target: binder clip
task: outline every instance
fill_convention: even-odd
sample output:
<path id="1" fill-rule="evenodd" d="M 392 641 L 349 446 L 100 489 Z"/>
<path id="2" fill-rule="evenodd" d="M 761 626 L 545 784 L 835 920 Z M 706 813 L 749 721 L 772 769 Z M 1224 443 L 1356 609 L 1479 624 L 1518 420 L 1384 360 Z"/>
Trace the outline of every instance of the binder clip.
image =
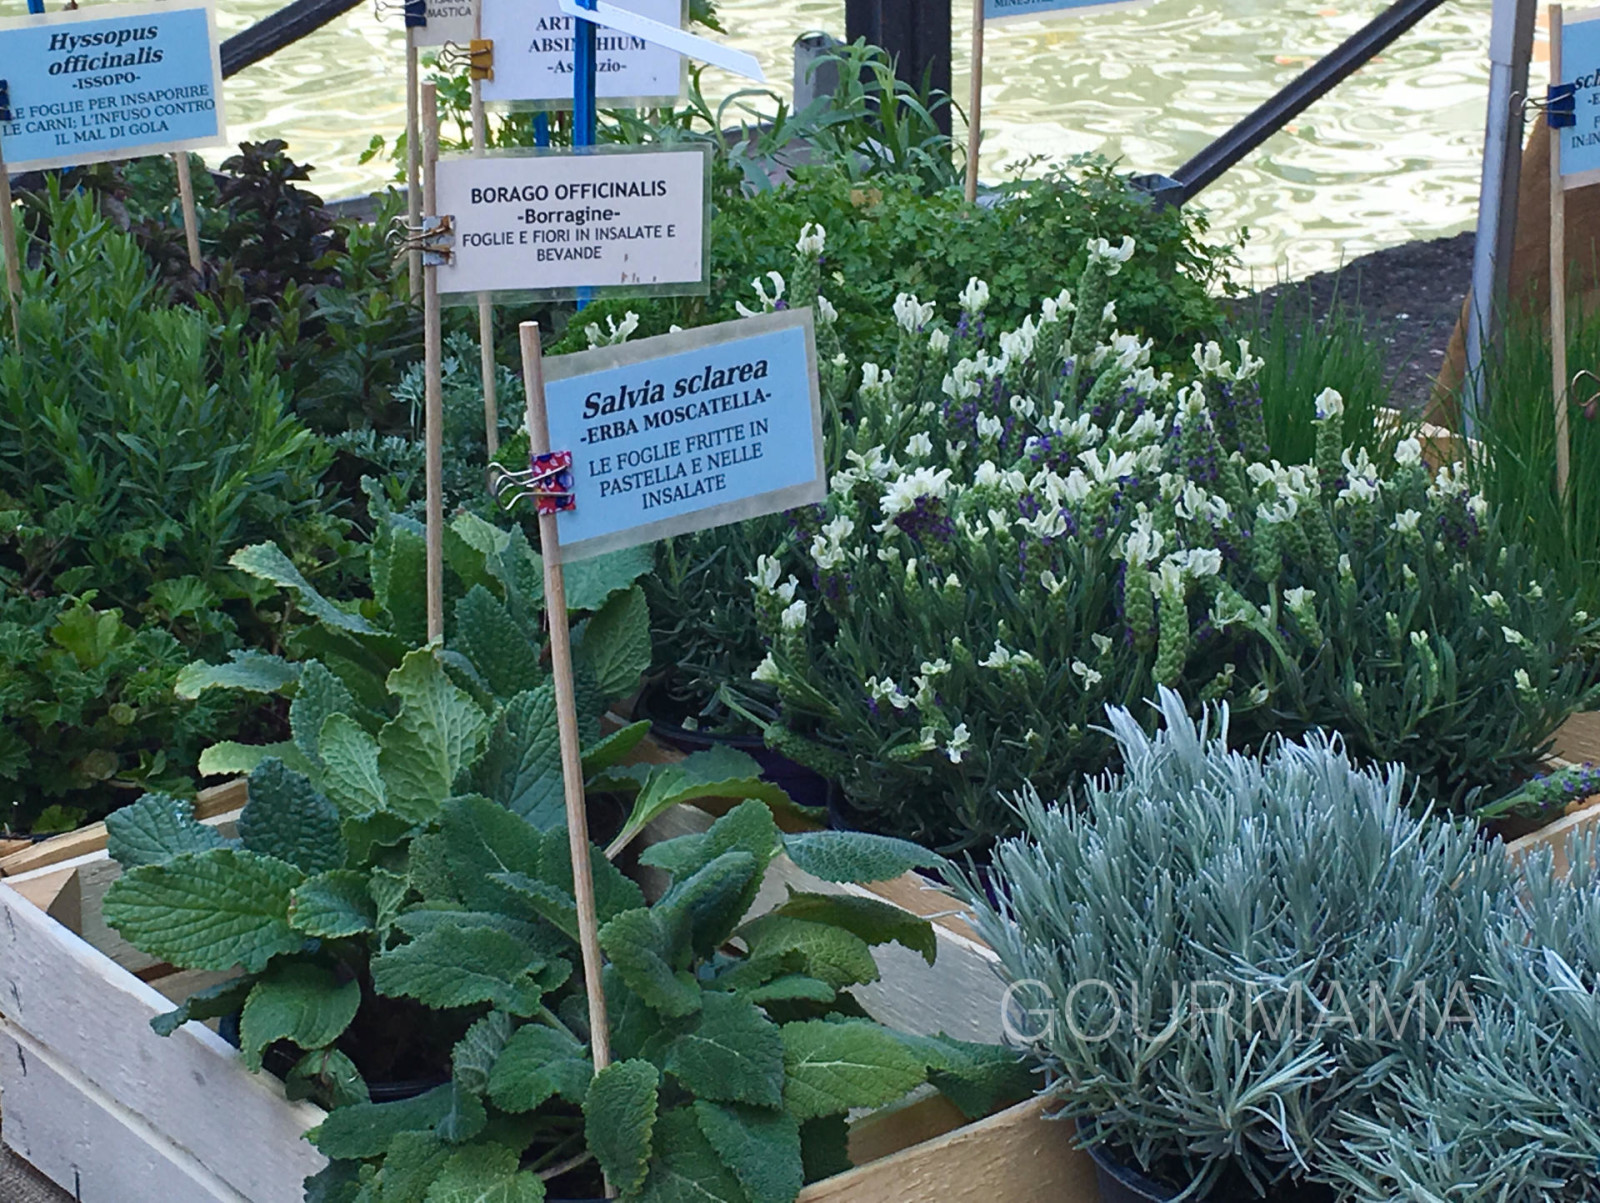
<path id="1" fill-rule="evenodd" d="M 1554 129 L 1574 127 L 1577 123 L 1576 106 L 1576 84 L 1561 84 L 1548 87 L 1545 105 L 1548 127 Z"/>
<path id="2" fill-rule="evenodd" d="M 511 508 L 522 501 L 532 497 L 539 515 L 549 515 L 576 510 L 576 504 L 572 469 L 573 457 L 569 450 L 532 455 L 529 469 L 521 472 L 511 471 L 496 466 L 490 488 L 504 507 Z"/>
<path id="3" fill-rule="evenodd" d="M 421 251 L 423 267 L 448 266 L 453 260 L 453 247 L 456 242 L 452 215 L 438 216 L 424 216 L 418 226 L 411 226 L 403 216 L 394 219 L 385 237 L 387 242 L 396 248 L 396 256 Z"/>
<path id="4" fill-rule="evenodd" d="M 13 122 L 15 119 L 10 102 L 9 84 L 7 80 L 0 78 L 0 122 Z"/>
<path id="5" fill-rule="evenodd" d="M 470 41 L 468 49 L 454 43 L 447 43 L 439 50 L 437 61 L 440 68 L 452 72 L 467 68 L 471 79 L 481 81 L 492 81 L 494 77 L 493 40 L 475 38 Z"/>

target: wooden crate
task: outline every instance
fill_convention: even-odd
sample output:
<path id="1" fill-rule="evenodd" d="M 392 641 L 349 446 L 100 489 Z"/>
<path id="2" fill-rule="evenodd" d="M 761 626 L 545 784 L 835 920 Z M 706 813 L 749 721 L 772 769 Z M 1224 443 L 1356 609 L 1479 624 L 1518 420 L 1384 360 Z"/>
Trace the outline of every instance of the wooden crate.
<path id="1" fill-rule="evenodd" d="M 168 1039 L 154 1035 L 148 1021 L 218 975 L 164 973 L 110 932 L 100 918 L 100 901 L 119 871 L 104 851 L 104 832 L 72 834 L 28 850 L 28 868 L 0 883 L 0 1093 L 6 1145 L 84 1203 L 300 1203 L 302 1180 L 325 1163 L 302 1135 L 323 1117 L 315 1105 L 287 1102 L 277 1080 L 245 1071 L 235 1050 L 202 1024 L 189 1023 Z M 979 1200 L 1004 1181 L 1007 1203 L 1099 1203 L 1091 1159 L 1073 1147 L 1072 1127 L 1047 1119 L 1037 1099 L 970 1125 L 938 1097 L 867 1117 L 853 1127 L 851 1148 L 860 1168 L 806 1188 L 799 1203 L 916 1203 Z M 884 979 L 858 993 L 874 1015 L 910 1030 L 981 1038 L 998 1027 L 999 983 L 991 955 L 948 913 L 936 920 L 941 962 L 936 969 L 897 945 L 879 950 Z M 774 867 L 762 899 L 769 906 L 794 889 L 878 894 L 926 914 L 947 911 L 949 900 L 911 878 L 872 891 L 820 882 L 783 859 Z M 229 831 L 243 799 L 241 782 L 211 797 L 205 820 Z M 651 839 L 705 829 L 712 816 L 683 808 L 659 824 Z"/>

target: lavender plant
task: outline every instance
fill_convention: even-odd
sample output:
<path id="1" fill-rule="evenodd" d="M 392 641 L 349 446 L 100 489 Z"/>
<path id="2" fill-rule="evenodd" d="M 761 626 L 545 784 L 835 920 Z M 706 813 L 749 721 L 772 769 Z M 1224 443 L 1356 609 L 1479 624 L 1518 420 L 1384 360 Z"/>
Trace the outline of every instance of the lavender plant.
<path id="1" fill-rule="evenodd" d="M 1594 871 L 1597 849 L 1593 838 L 1569 846 L 1570 879 L 1555 875 L 1548 849 L 1525 864 L 1527 893 L 1489 929 L 1477 1021 L 1472 1029 L 1452 1032 L 1437 1057 L 1415 1059 L 1397 1079 L 1395 1092 L 1374 1114 L 1345 1116 L 1324 1155 L 1335 1183 L 1362 1201 L 1450 1199 L 1462 1203 L 1575 1203 L 1600 1195 L 1600 885 Z"/>
<path id="2" fill-rule="evenodd" d="M 1517 551 L 1497 547 L 1486 508 L 1454 467 L 1430 475 L 1416 440 L 1402 440 L 1391 465 L 1341 447 L 1342 398 L 1321 394 L 1313 461 L 1287 466 L 1270 457 L 1253 379 L 1262 364 L 1242 342 L 1233 356 L 1214 343 L 1196 348 L 1187 384 L 1149 367 L 1150 342 L 1116 328 L 1115 278 L 1136 249 L 1128 238 L 1119 247 L 1097 239 L 1082 277 L 1014 330 L 995 334 L 986 325 L 987 287 L 973 280 L 953 331 L 933 322 L 933 306 L 903 295 L 895 305 L 902 333 L 893 366 L 834 364 L 854 395 L 836 406 L 843 451 L 824 506 L 792 514 L 790 530 L 748 574 L 769 653 L 752 674 L 782 699 L 782 730 L 768 733 L 794 757 L 840 778 L 867 825 L 951 848 L 979 845 L 1014 828 L 1014 816 L 997 798 L 1030 780 L 1048 794 L 1108 765 L 1112 745 L 1094 726 L 1106 703 L 1133 704 L 1164 684 L 1196 703 L 1227 698 L 1244 742 L 1323 727 L 1343 732 L 1354 756 L 1411 767 L 1430 796 L 1462 809 L 1530 768 L 1561 721 L 1594 696 L 1594 675 L 1572 652 L 1590 620 L 1547 590 Z"/>
<path id="3" fill-rule="evenodd" d="M 1399 1112 L 1404 1068 L 1428 1063 L 1449 1032 L 1465 1037 L 1479 992 L 1481 933 L 1512 911 L 1517 874 L 1502 848 L 1458 825 L 1416 819 L 1402 770 L 1358 768 L 1335 738 L 1318 734 L 1253 757 L 1228 750 L 1229 711 L 1216 706 L 1197 723 L 1175 693 L 1160 691 L 1161 730 L 1152 737 L 1126 709 L 1108 712 L 1124 770 L 1087 781 L 1081 791 L 1055 805 L 1028 788 L 1015 803 L 1024 833 L 996 845 L 992 875 L 961 880 L 957 887 L 1010 983 L 1007 1033 L 1053 1067 L 1062 1113 L 1093 1122 L 1091 1139 L 1190 1198 L 1249 1199 L 1286 1180 L 1330 1181 L 1322 1154 L 1342 1132 Z"/>

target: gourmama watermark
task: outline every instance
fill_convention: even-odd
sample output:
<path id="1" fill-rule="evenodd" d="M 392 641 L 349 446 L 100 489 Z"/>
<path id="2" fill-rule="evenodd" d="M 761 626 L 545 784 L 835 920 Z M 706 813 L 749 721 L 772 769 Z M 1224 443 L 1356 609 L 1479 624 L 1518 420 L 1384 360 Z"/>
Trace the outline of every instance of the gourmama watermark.
<path id="1" fill-rule="evenodd" d="M 1211 978 L 1172 984 L 1169 998 L 1144 997 L 1138 987 L 1091 979 L 1075 982 L 1064 994 L 1042 981 L 1030 979 L 1008 985 L 1002 1003 L 1002 1024 L 1007 1040 L 1016 1045 L 1050 1044 L 1065 1038 L 1092 1045 L 1118 1039 L 1162 1043 L 1188 1026 L 1191 1039 L 1216 1034 L 1228 1039 L 1262 1036 L 1273 1041 L 1342 1032 L 1352 1039 L 1401 1041 L 1410 1030 L 1413 1039 L 1439 1038 L 1451 1027 L 1477 1028 L 1478 1018 L 1469 989 L 1458 980 L 1439 990 L 1423 979 L 1399 996 L 1384 982 L 1351 985 L 1337 980 L 1312 987 L 1300 982 L 1268 985 Z"/>

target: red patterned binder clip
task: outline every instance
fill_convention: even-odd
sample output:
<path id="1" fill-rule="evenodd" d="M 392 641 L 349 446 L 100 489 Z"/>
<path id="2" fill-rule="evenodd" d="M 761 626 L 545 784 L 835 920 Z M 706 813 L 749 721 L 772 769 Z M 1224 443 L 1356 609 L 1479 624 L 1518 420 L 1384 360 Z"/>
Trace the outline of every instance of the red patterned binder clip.
<path id="1" fill-rule="evenodd" d="M 576 504 L 572 471 L 573 457 L 571 451 L 553 451 L 546 454 L 537 454 L 532 457 L 532 489 L 536 502 L 537 512 L 542 515 L 575 510 Z"/>

